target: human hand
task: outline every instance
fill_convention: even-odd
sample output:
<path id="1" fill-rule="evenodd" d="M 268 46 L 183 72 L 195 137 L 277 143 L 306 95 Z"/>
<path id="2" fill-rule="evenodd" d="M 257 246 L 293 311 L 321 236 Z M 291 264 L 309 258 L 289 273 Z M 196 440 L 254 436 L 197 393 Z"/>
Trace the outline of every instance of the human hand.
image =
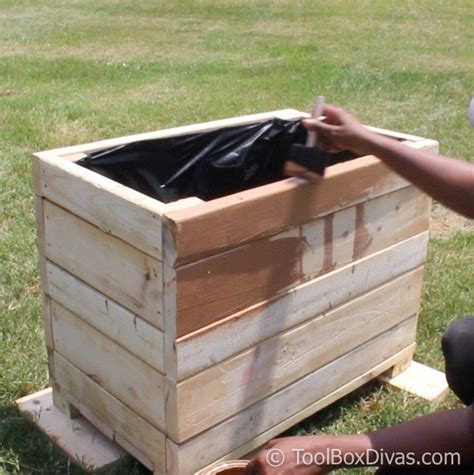
<path id="1" fill-rule="evenodd" d="M 307 459 L 302 457 L 303 453 L 313 454 L 325 451 L 325 437 L 311 436 L 299 436 L 274 439 L 262 449 L 254 460 L 245 469 L 245 475 L 323 475 L 330 471 L 329 467 L 320 466 L 313 463 L 307 463 Z"/>
<path id="2" fill-rule="evenodd" d="M 308 130 L 317 132 L 318 136 L 318 146 L 330 152 L 336 152 L 342 150 L 350 150 L 356 153 L 363 154 L 370 153 L 370 144 L 374 134 L 365 127 L 353 116 L 346 110 L 329 105 L 325 105 L 323 109 L 323 115 L 327 118 L 323 121 L 312 118 L 303 120 L 303 124 Z"/>

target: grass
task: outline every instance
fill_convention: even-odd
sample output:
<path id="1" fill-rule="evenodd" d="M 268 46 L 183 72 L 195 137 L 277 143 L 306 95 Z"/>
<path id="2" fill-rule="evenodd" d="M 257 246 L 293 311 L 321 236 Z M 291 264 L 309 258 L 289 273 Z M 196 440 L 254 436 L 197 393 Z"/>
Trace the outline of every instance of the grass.
<path id="1" fill-rule="evenodd" d="M 473 91 L 472 49 L 474 12 L 470 1 L 445 2 L 437 0 L 386 2 L 341 0 L 316 2 L 308 1 L 145 1 L 37 0 L 0 0 L 0 307 L 0 474 L 29 473 L 85 473 L 71 464 L 15 412 L 13 400 L 47 386 L 47 370 L 41 325 L 39 281 L 36 266 L 34 219 L 31 194 L 29 154 L 34 151 L 205 120 L 288 107 L 307 108 L 316 93 L 353 110 L 367 123 L 438 139 L 443 153 L 468 158 L 472 152 L 472 134 L 466 118 L 466 107 Z M 439 340 L 442 330 L 457 316 L 474 313 L 474 233 L 459 233 L 431 240 L 418 341 L 418 359 L 442 369 Z M 383 426 L 429 411 L 430 407 L 409 396 L 371 384 L 297 427 L 297 433 L 341 433 Z M 108 473 L 142 473 L 138 465 L 128 461 Z M 455 398 L 449 398 L 443 405 L 455 406 Z"/>

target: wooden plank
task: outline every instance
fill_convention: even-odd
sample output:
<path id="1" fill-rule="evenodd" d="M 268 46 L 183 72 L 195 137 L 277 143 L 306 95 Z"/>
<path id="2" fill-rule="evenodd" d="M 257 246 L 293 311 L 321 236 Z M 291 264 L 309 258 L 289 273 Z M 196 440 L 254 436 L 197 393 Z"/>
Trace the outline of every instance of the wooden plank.
<path id="1" fill-rule="evenodd" d="M 253 114 L 211 121 L 197 124 L 193 124 L 127 136 L 115 138 L 84 144 L 54 149 L 47 151 L 60 156 L 69 155 L 77 153 L 88 153 L 113 147 L 120 145 L 139 141 L 172 137 L 215 130 L 221 128 L 262 122 L 276 117 L 284 119 L 298 119 L 306 114 L 294 109 L 284 109 L 280 110 Z"/>
<path id="2" fill-rule="evenodd" d="M 308 222 L 319 216 L 331 213 L 341 208 L 360 203 L 407 186 L 408 182 L 389 170 L 386 166 L 375 157 L 367 156 L 348 162 L 329 167 L 324 180 L 314 183 L 295 178 L 289 179 L 210 201 L 200 206 L 165 213 L 165 225 L 172 238 L 174 245 L 164 249 L 165 257 L 170 263 L 179 265 L 214 254 L 279 231 Z M 425 140 L 418 142 L 407 142 L 408 146 L 436 152 L 438 145 L 436 141 Z"/>
<path id="3" fill-rule="evenodd" d="M 174 248 L 165 249 L 165 258 L 173 264 L 179 265 L 227 250 L 250 241 L 308 222 L 320 215 L 328 214 L 337 210 L 407 186 L 407 182 L 393 173 L 375 157 L 364 157 L 359 159 L 328 168 L 325 179 L 318 182 L 308 182 L 295 178 L 285 180 L 210 201 L 200 206 L 165 213 L 164 224 L 173 238 Z"/>
<path id="4" fill-rule="evenodd" d="M 133 312 L 139 315 L 155 326 L 163 329 L 162 302 L 162 264 L 155 259 L 141 252 L 122 241 L 102 231 L 63 209 L 45 200 L 46 256 L 52 261 Z"/>
<path id="5" fill-rule="evenodd" d="M 179 383 L 176 388 L 176 399 L 178 419 L 176 429 L 167 424 L 168 431 L 175 442 L 182 442 L 229 417 L 240 412 L 245 408 L 338 358 L 418 311 L 421 293 L 422 269 L 418 268 L 325 314 L 316 316 L 300 325 L 266 340 L 233 357 L 207 369 Z"/>
<path id="6" fill-rule="evenodd" d="M 382 196 L 365 203 L 361 203 L 315 220 L 311 223 L 285 231 L 269 238 L 265 238 L 181 267 L 177 268 L 177 336 L 181 337 L 234 313 L 266 300 L 283 291 L 401 241 L 428 229 L 431 200 L 414 187 L 410 186 Z"/>
<path id="7" fill-rule="evenodd" d="M 164 409 L 164 376 L 99 332 L 56 302 L 51 301 L 55 350 L 117 398 L 155 426 L 165 430 Z M 57 364 L 55 360 L 55 378 L 60 387 L 63 383 L 58 373 Z"/>
<path id="8" fill-rule="evenodd" d="M 20 412 L 26 416 L 57 445 L 64 451 L 67 456 L 87 470 L 97 470 L 113 464 L 126 454 L 120 447 L 102 434 L 84 418 L 70 419 L 65 416 L 53 404 L 51 387 L 30 395 L 16 400 Z"/>
<path id="9" fill-rule="evenodd" d="M 319 277 L 290 290 L 283 296 L 242 311 L 216 323 L 179 339 L 176 344 L 177 358 L 177 370 L 176 379 L 180 381 L 239 352 L 319 314 L 326 312 L 348 300 L 423 264 L 425 260 L 428 241 L 428 232 L 424 232 L 365 258 Z"/>
<path id="10" fill-rule="evenodd" d="M 366 343 L 263 400 L 253 405 L 179 446 L 179 455 L 175 464 L 179 466 L 179 473 L 192 473 L 253 440 L 259 435 L 287 420 L 341 388 L 367 373 L 352 389 L 377 376 L 376 368 L 385 361 L 389 361 L 389 365 L 379 370 L 388 369 L 393 363 L 392 357 L 413 343 L 416 329 L 416 317 L 411 317 Z M 168 453 L 173 453 L 173 442 L 168 440 Z M 307 416 L 316 411 L 316 407 Z M 339 398 L 346 393 L 339 393 Z M 268 436 L 268 440 L 276 434 Z"/>
<path id="11" fill-rule="evenodd" d="M 415 349 L 414 343 L 395 355 L 385 360 L 360 376 L 338 388 L 330 394 L 315 402 L 293 416 L 276 425 L 267 431 L 259 435 L 247 443 L 231 452 L 217 461 L 236 459 L 240 458 L 251 459 L 255 456 L 259 449 L 269 441 L 318 411 L 323 409 L 363 385 L 372 380 L 392 365 L 396 364 L 400 361 L 404 361 L 412 357 Z"/>
<path id="12" fill-rule="evenodd" d="M 444 373 L 416 362 L 412 361 L 408 368 L 399 374 L 393 377 L 383 375 L 379 378 L 384 382 L 392 386 L 403 390 L 427 400 L 433 404 L 437 404 L 445 398 L 449 390 L 449 387 Z"/>
<path id="13" fill-rule="evenodd" d="M 71 401 L 84 416 L 92 421 L 95 425 L 105 429 L 110 433 L 110 437 L 122 446 L 124 440 L 139 453 L 132 453 L 129 446 L 123 446 L 127 451 L 144 462 L 149 469 L 158 471 L 165 466 L 165 435 L 151 424 L 139 415 L 130 407 L 111 394 L 95 380 L 81 371 L 60 355 L 55 352 L 56 369 L 61 391 L 66 392 Z M 143 454 L 149 461 L 143 459 L 139 454 Z M 148 394 L 149 399 L 153 398 L 154 394 Z"/>
<path id="14" fill-rule="evenodd" d="M 48 278 L 50 295 L 56 301 L 105 335 L 160 372 L 164 374 L 164 336 L 162 331 L 145 321 L 66 271 L 48 260 L 46 266 Z"/>
<path id="15" fill-rule="evenodd" d="M 41 194 L 49 200 L 59 205 L 98 227 L 107 233 L 122 239 L 126 242 L 159 260 L 162 260 L 161 213 L 166 209 L 165 205 L 154 199 L 74 163 L 56 157 L 49 153 L 44 152 L 36 154 L 35 159 L 40 174 L 39 183 Z"/>

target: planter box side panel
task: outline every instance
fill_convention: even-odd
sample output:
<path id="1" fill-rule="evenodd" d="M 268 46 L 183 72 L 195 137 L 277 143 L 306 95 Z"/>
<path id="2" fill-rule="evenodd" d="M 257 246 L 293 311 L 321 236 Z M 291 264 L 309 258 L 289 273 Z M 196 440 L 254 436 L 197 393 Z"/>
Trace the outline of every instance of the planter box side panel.
<path id="1" fill-rule="evenodd" d="M 100 384 L 90 376 L 81 371 L 58 353 L 55 353 L 55 374 L 59 382 L 53 386 L 53 391 L 57 392 L 84 416 L 90 422 L 111 439 L 121 446 L 129 453 L 140 461 L 151 470 L 165 474 L 165 435 L 136 412 L 129 406 L 125 404 L 111 394 Z"/>
<path id="2" fill-rule="evenodd" d="M 422 265 L 425 261 L 428 239 L 428 231 L 420 234 L 375 253 L 354 263 L 335 270 L 294 288 L 280 296 L 231 316 L 185 337 L 178 339 L 176 347 L 177 353 L 177 381 L 181 381 L 238 353 L 315 316 L 320 315 L 397 277 Z"/>
<path id="3" fill-rule="evenodd" d="M 161 261 L 162 254 L 161 214 L 167 209 L 165 205 L 156 200 L 69 161 L 55 156 L 48 152 L 41 152 L 33 156 L 36 193 L 94 225 L 111 235 L 119 238 L 147 254 Z"/>
<path id="4" fill-rule="evenodd" d="M 52 262 L 46 261 L 46 272 L 48 279 L 49 294 L 54 301 L 58 303 L 128 351 L 158 371 L 164 374 L 164 336 L 163 332 L 88 285 Z"/>
<path id="5" fill-rule="evenodd" d="M 304 225 L 289 229 L 271 237 L 261 239 L 225 252 L 176 268 L 177 306 L 176 313 L 178 338 L 195 331 L 235 313 L 269 299 L 289 289 L 402 241 L 428 229 L 429 219 L 430 199 L 412 186 L 363 202 L 324 216 Z"/>
<path id="6" fill-rule="evenodd" d="M 164 402 L 165 396 L 163 375 L 96 330 L 81 319 L 53 300 L 51 304 L 53 326 L 54 344 L 54 350 L 82 372 L 87 375 L 108 392 L 123 403 L 130 407 L 153 425 L 165 431 Z M 55 369 L 55 381 L 60 387 L 63 383 Z"/>
<path id="7" fill-rule="evenodd" d="M 387 283 L 322 315 L 318 315 L 300 325 L 262 342 L 247 350 L 201 372 L 177 384 L 177 433 L 173 434 L 173 429 L 168 427 L 169 433 L 175 436 L 175 442 L 182 442 L 233 415 L 237 414 L 249 406 L 347 353 L 367 341 L 386 331 L 417 312 L 419 308 L 422 279 L 422 268 L 418 268 Z"/>
<path id="8" fill-rule="evenodd" d="M 163 328 L 162 305 L 162 263 L 121 240 L 110 235 L 63 209 L 45 200 L 44 206 L 46 247 L 46 257 L 56 264 L 159 328 Z"/>
<path id="9" fill-rule="evenodd" d="M 168 440 L 167 448 L 168 454 L 167 459 L 168 463 L 174 463 L 173 467 L 168 466 L 168 474 L 192 473 L 231 453 L 237 449 L 240 456 L 253 449 L 253 441 L 257 438 L 259 445 L 278 435 L 287 420 L 292 424 L 298 422 L 295 418 L 300 413 L 304 414 L 300 420 L 368 381 L 395 364 L 399 360 L 409 358 L 413 352 L 413 342 L 415 337 L 417 318 L 413 316 L 401 322 L 395 326 L 339 358 L 309 374 L 303 378 L 262 400 L 184 443 L 178 445 Z M 331 399 L 332 392 L 336 395 Z M 270 430 L 276 426 L 276 431 Z"/>

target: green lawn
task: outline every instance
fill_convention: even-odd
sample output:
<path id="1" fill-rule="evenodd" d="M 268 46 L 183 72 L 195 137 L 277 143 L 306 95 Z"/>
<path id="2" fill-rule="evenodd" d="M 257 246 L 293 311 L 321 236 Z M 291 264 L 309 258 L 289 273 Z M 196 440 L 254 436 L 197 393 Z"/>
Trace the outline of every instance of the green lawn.
<path id="1" fill-rule="evenodd" d="M 438 139 L 443 153 L 468 158 L 472 155 L 472 132 L 465 113 L 473 90 L 473 39 L 474 9 L 471 0 L 449 2 L 438 0 L 384 2 L 363 0 L 306 1 L 294 0 L 253 1 L 63 0 L 0 0 L 0 279 L 0 473 L 85 473 L 72 465 L 15 411 L 13 400 L 47 386 L 46 360 L 41 322 L 29 156 L 33 151 L 212 119 L 288 107 L 307 109 L 316 93 L 351 109 L 367 123 Z M 474 233 L 453 231 L 431 240 L 419 335 L 418 360 L 442 369 L 439 335 L 456 316 L 474 314 Z M 397 422 L 432 409 L 427 405 L 402 393 L 372 384 L 300 425 L 295 431 L 337 433 L 362 430 Z M 127 462 L 109 473 L 143 473 L 137 463 Z M 455 398 L 449 398 L 444 405 L 455 406 Z"/>

